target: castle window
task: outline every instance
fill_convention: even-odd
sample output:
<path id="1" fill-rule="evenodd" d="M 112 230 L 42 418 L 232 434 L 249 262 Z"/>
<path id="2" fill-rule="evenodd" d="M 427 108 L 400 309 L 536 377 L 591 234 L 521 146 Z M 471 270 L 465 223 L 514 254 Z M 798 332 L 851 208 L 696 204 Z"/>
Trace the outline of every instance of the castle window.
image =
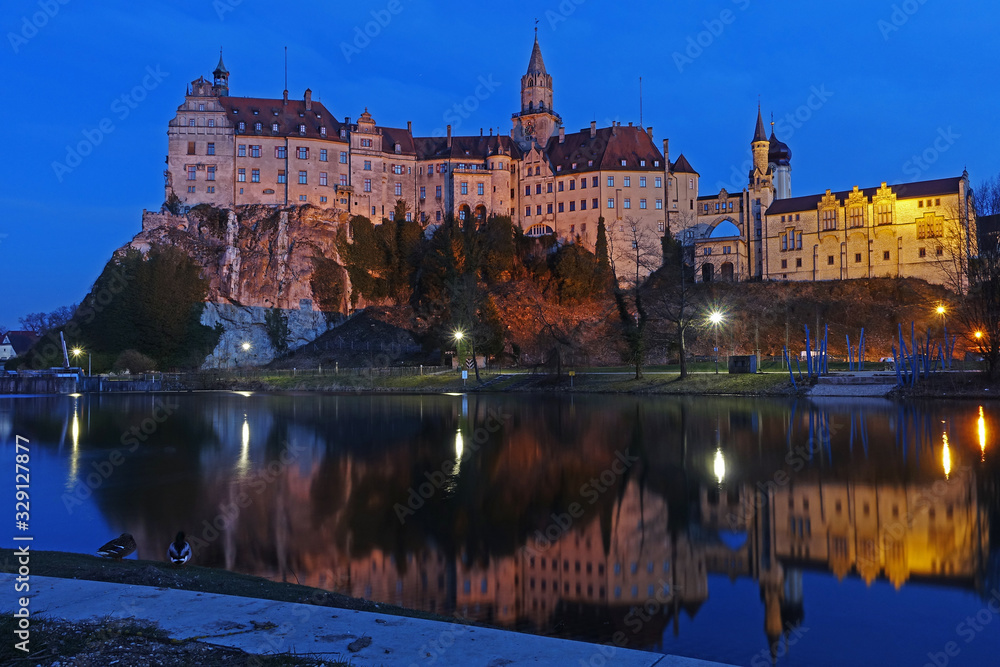
<path id="1" fill-rule="evenodd" d="M 623 186 L 626 187 L 630 187 L 630 178 L 629 176 L 625 176 L 624 178 L 623 176 Z"/>
<path id="2" fill-rule="evenodd" d="M 658 232 L 662 233 L 665 232 L 665 223 L 662 221 L 658 221 L 657 225 L 658 231 Z"/>
<path id="3" fill-rule="evenodd" d="M 392 172 L 397 175 L 401 175 L 403 172 L 403 166 L 401 165 L 393 165 L 392 168 Z"/>
<path id="4" fill-rule="evenodd" d="M 210 142 L 207 145 L 206 155 L 215 155 L 215 143 Z"/>
<path id="5" fill-rule="evenodd" d="M 592 208 L 595 209 L 595 210 L 599 208 L 599 199 L 597 198 L 593 198 L 592 203 Z"/>
<path id="6" fill-rule="evenodd" d="M 781 217 L 781 222 L 784 223 L 785 221 L 785 217 L 783 214 Z"/>
<path id="7" fill-rule="evenodd" d="M 485 187 L 483 183 L 478 183 L 477 186 L 477 194 L 482 197 L 485 193 Z"/>
<path id="8" fill-rule="evenodd" d="M 562 165 L 557 165 L 556 167 L 556 171 L 559 172 L 561 172 L 562 168 Z"/>
<path id="9" fill-rule="evenodd" d="M 258 183 L 260 182 L 260 170 L 258 169 L 252 169 L 251 176 L 251 182 Z"/>
<path id="10" fill-rule="evenodd" d="M 277 134 L 279 131 L 279 127 L 278 123 L 272 123 L 271 130 L 273 134 Z"/>
<path id="11" fill-rule="evenodd" d="M 587 210 L 587 202 L 584 198 L 584 200 L 580 200 L 580 211 Z"/>
<path id="12" fill-rule="evenodd" d="M 208 127 L 215 127 L 215 120 L 213 119 L 209 119 L 208 122 Z"/>
<path id="13" fill-rule="evenodd" d="M 257 158 L 261 157 L 261 145 L 250 145 L 250 157 Z"/>
<path id="14" fill-rule="evenodd" d="M 365 160 L 363 164 L 363 169 L 367 171 L 371 171 L 372 169 L 372 162 L 369 160 Z"/>
<path id="15" fill-rule="evenodd" d="M 782 259 L 781 262 L 781 268 L 783 269 L 787 269 L 787 259 Z"/>
<path id="16" fill-rule="evenodd" d="M 216 171 L 216 165 L 208 165 L 207 168 L 207 174 L 206 181 L 215 181 Z"/>
<path id="17" fill-rule="evenodd" d="M 536 194 L 538 195 L 542 194 L 542 186 L 540 183 L 536 184 Z M 549 185 L 550 189 L 551 187 L 551 182 Z"/>
<path id="18" fill-rule="evenodd" d="M 526 185 L 525 188 L 525 196 L 530 196 L 531 194 L 531 190 L 530 185 Z"/>
<path id="19" fill-rule="evenodd" d="M 640 209 L 646 209 L 647 207 L 647 200 L 643 198 L 644 199 L 640 199 L 639 206 Z"/>
<path id="20" fill-rule="evenodd" d="M 327 201 L 327 197 L 325 196 L 321 196 L 320 199 L 320 203 L 326 203 Z"/>
<path id="21" fill-rule="evenodd" d="M 610 209 L 614 209 L 615 207 L 615 202 L 614 198 L 608 198 L 607 203 L 607 208 Z"/>
<path id="22" fill-rule="evenodd" d="M 731 246 L 724 246 L 723 249 L 723 254 L 731 254 Z"/>
<path id="23" fill-rule="evenodd" d="M 305 135 L 306 131 L 306 127 L 305 124 L 299 124 L 298 128 L 300 136 Z"/>
<path id="24" fill-rule="evenodd" d="M 192 119 L 189 119 L 189 127 L 195 127 L 196 125 L 196 121 L 194 118 L 190 118 Z M 242 122 L 241 125 L 243 125 Z"/>
<path id="25" fill-rule="evenodd" d="M 639 187 L 646 187 L 647 183 L 647 178 L 643 176 L 639 178 Z"/>
<path id="26" fill-rule="evenodd" d="M 593 160 L 588 160 L 588 167 L 593 167 Z"/>
<path id="27" fill-rule="evenodd" d="M 581 181 L 581 189 L 586 189 L 587 187 L 587 177 L 582 177 L 580 183 Z"/>
<path id="28" fill-rule="evenodd" d="M 364 180 L 364 192 L 372 192 L 372 181 L 370 178 Z"/>
<path id="29" fill-rule="evenodd" d="M 893 204 L 888 201 L 878 203 L 876 210 L 876 216 L 877 224 L 884 225 L 893 224 Z"/>
<path id="30" fill-rule="evenodd" d="M 204 111 L 205 109 L 205 105 L 202 103 L 200 103 L 199 106 L 199 111 Z"/>
<path id="31" fill-rule="evenodd" d="M 196 187 L 194 186 L 189 186 L 187 191 L 189 192 L 187 193 L 195 193 L 196 191 Z"/>
<path id="32" fill-rule="evenodd" d="M 920 258 L 925 258 L 926 256 L 926 248 L 919 248 L 919 249 L 918 253 Z"/>
<path id="33" fill-rule="evenodd" d="M 246 169 L 244 168 L 240 168 L 238 169 L 237 180 L 239 182 L 246 182 Z"/>
<path id="34" fill-rule="evenodd" d="M 822 217 L 822 229 L 826 231 L 829 230 L 835 230 L 837 227 L 837 209 L 827 209 L 822 211 L 821 215 Z"/>
<path id="35" fill-rule="evenodd" d="M 939 206 L 941 205 L 941 201 L 940 198 L 936 198 L 935 201 L 935 206 Z"/>
<path id="36" fill-rule="evenodd" d="M 536 208 L 536 214 L 540 216 L 542 215 L 542 207 L 541 205 L 537 205 Z M 549 206 L 551 207 L 551 203 Z"/>
<path id="37" fill-rule="evenodd" d="M 721 204 L 717 203 L 715 205 L 715 212 L 717 212 L 718 213 L 720 209 L 720 205 Z"/>
<path id="38" fill-rule="evenodd" d="M 621 162 L 621 166 L 625 167 L 626 165 L 627 167 L 627 161 L 626 159 L 622 159 Z"/>
<path id="39" fill-rule="evenodd" d="M 211 194 L 215 193 L 215 186 L 207 186 L 206 191 L 207 193 Z"/>
<path id="40" fill-rule="evenodd" d="M 402 195 L 402 184 L 400 183 L 396 183 L 394 187 L 394 193 L 397 197 Z"/>
<path id="41" fill-rule="evenodd" d="M 187 149 L 187 154 L 190 155 L 195 155 L 196 153 L 196 142 L 190 141 L 192 142 L 188 142 Z"/>
<path id="42" fill-rule="evenodd" d="M 339 178 L 340 185 L 344 187 L 348 186 L 348 178 L 346 174 L 341 174 Z"/>
<path id="43" fill-rule="evenodd" d="M 262 130 L 262 123 L 258 122 L 254 123 L 254 128 L 255 132 L 260 133 Z"/>
<path id="44" fill-rule="evenodd" d="M 280 159 L 286 159 L 286 146 L 275 146 L 275 158 Z"/>
<path id="45" fill-rule="evenodd" d="M 883 255 L 883 259 L 886 261 L 889 261 L 890 259 L 890 251 L 884 251 Z"/>
<path id="46" fill-rule="evenodd" d="M 309 149 L 306 147 L 296 147 L 296 157 L 299 159 L 308 159 L 309 153 Z"/>
<path id="47" fill-rule="evenodd" d="M 320 149 L 320 158 L 319 158 L 321 162 L 327 162 L 328 160 L 328 153 L 327 149 Z"/>
<path id="48" fill-rule="evenodd" d="M 327 136 L 327 131 L 325 126 L 321 126 L 320 129 L 320 136 L 324 138 Z M 398 148 L 399 148 L 397 144 L 397 153 L 399 152 Z"/>
<path id="49" fill-rule="evenodd" d="M 864 207 L 858 206 L 849 208 L 848 212 L 849 226 L 853 228 L 864 227 Z"/>
<path id="50" fill-rule="evenodd" d="M 612 176 L 608 176 L 607 179 L 607 186 L 610 187 L 614 187 L 614 177 Z"/>
<path id="51" fill-rule="evenodd" d="M 626 209 L 631 209 L 630 198 L 624 198 L 623 203 L 623 208 Z"/>
<path id="52" fill-rule="evenodd" d="M 943 235 L 943 218 L 932 213 L 928 213 L 916 220 L 917 228 L 917 239 L 940 237 Z"/>
<path id="53" fill-rule="evenodd" d="M 339 162 L 342 164 L 347 164 L 348 162 L 348 154 L 345 150 L 340 152 Z"/>
<path id="54" fill-rule="evenodd" d="M 706 255 L 711 255 L 712 253 L 712 249 L 711 247 L 707 247 L 703 249 L 703 254 Z"/>
<path id="55" fill-rule="evenodd" d="M 693 178 L 690 178 L 689 181 L 689 189 L 693 189 Z"/>
<path id="56" fill-rule="evenodd" d="M 530 217 L 531 215 L 531 208 L 530 206 L 526 206 L 525 211 L 525 215 L 526 217 Z"/>
<path id="57" fill-rule="evenodd" d="M 196 175 L 197 165 L 187 165 L 187 180 L 192 181 L 196 180 Z"/>
<path id="58" fill-rule="evenodd" d="M 800 231 L 796 236 L 797 240 L 796 243 L 797 249 L 801 250 L 802 248 L 802 234 Z"/>
<path id="59" fill-rule="evenodd" d="M 918 208 L 923 208 L 924 206 L 924 202 L 923 200 L 919 200 L 918 203 Z"/>
<path id="60" fill-rule="evenodd" d="M 663 207 L 663 203 L 662 199 L 656 199 L 655 202 L 655 208 L 660 211 Z"/>
<path id="61" fill-rule="evenodd" d="M 642 159 L 644 160 L 640 160 L 640 167 L 645 167 L 646 165 L 646 160 Z"/>
<path id="62" fill-rule="evenodd" d="M 569 190 L 573 192 L 576 188 L 575 187 L 576 182 L 574 178 L 569 181 Z"/>
<path id="63" fill-rule="evenodd" d="M 561 201 L 558 206 L 558 211 L 561 213 L 565 212 L 564 211 L 564 205 Z M 550 215 L 552 212 L 553 205 L 550 203 L 547 208 L 547 211 Z"/>
<path id="64" fill-rule="evenodd" d="M 802 266 L 802 258 L 796 258 L 796 268 L 801 268 Z"/>
<path id="65" fill-rule="evenodd" d="M 298 183 L 301 184 L 307 184 L 308 182 L 307 176 L 307 172 L 305 171 L 299 171 L 298 179 Z"/>
<path id="66" fill-rule="evenodd" d="M 535 168 L 535 172 L 534 172 L 536 176 L 540 175 L 540 167 L 536 166 Z"/>
<path id="67" fill-rule="evenodd" d="M 655 177 L 654 182 L 654 187 L 659 188 L 663 187 L 662 186 L 662 177 Z"/>
<path id="68" fill-rule="evenodd" d="M 328 186 L 328 172 L 320 172 L 319 177 L 319 186 Z"/>
<path id="69" fill-rule="evenodd" d="M 468 194 L 468 182 L 461 182 L 460 185 L 460 192 L 463 196 Z"/>
<path id="70" fill-rule="evenodd" d="M 862 254 L 860 253 L 856 253 L 855 256 L 855 263 L 861 263 L 862 261 Z"/>
<path id="71" fill-rule="evenodd" d="M 305 202 L 306 200 L 307 202 L 307 195 L 299 195 L 299 201 Z"/>
<path id="72" fill-rule="evenodd" d="M 828 258 L 828 265 L 834 265 L 834 259 L 835 259 L 833 255 L 829 255 Z"/>
<path id="73" fill-rule="evenodd" d="M 782 234 L 780 238 L 781 238 L 781 249 L 782 251 L 786 251 L 788 249 L 788 245 L 787 241 L 788 241 L 787 235 Z"/>
<path id="74" fill-rule="evenodd" d="M 277 179 L 277 183 L 282 184 L 287 182 L 285 170 L 278 170 Z"/>
<path id="75" fill-rule="evenodd" d="M 436 186 L 436 199 L 441 199 L 442 197 L 442 187 L 443 186 L 440 185 Z"/>
<path id="76" fill-rule="evenodd" d="M 574 201 L 570 201 L 569 204 L 569 211 L 573 213 L 576 209 L 576 202 Z"/>
<path id="77" fill-rule="evenodd" d="M 558 184 L 558 190 L 559 192 L 563 192 L 565 183 L 563 181 L 559 181 Z"/>
<path id="78" fill-rule="evenodd" d="M 936 256 L 940 256 L 939 257 L 944 255 L 944 250 L 942 246 L 937 246 L 936 249 Z"/>

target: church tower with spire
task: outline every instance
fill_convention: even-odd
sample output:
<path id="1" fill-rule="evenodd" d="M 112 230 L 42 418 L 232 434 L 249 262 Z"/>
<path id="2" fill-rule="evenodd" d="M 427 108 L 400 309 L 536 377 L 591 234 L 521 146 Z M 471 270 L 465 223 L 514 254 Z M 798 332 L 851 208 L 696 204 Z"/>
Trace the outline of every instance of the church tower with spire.
<path id="1" fill-rule="evenodd" d="M 753 157 L 753 170 L 750 175 L 750 185 L 751 189 L 756 189 L 760 187 L 762 180 L 769 180 L 770 178 L 768 157 L 770 145 L 762 118 L 760 107 L 758 105 L 758 114 L 755 131 L 751 144 Z"/>
<path id="2" fill-rule="evenodd" d="M 216 68 L 213 72 L 214 82 L 213 86 L 215 95 L 229 97 L 229 72 L 223 62 L 222 50 L 220 48 L 220 59 Z"/>
<path id="3" fill-rule="evenodd" d="M 538 41 L 536 28 L 533 47 L 526 74 L 521 78 L 521 110 L 512 116 L 513 126 L 512 137 L 517 141 L 523 150 L 530 150 L 532 145 L 537 144 L 544 147 L 548 141 L 558 130 L 562 123 L 561 117 L 553 111 L 553 94 L 552 77 L 547 73 Z"/>

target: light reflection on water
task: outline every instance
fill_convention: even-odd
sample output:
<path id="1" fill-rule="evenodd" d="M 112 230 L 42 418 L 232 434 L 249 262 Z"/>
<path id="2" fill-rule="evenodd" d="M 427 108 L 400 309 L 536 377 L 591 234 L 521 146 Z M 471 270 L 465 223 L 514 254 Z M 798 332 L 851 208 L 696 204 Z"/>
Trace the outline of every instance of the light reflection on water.
<path id="1" fill-rule="evenodd" d="M 179 407 L 118 464 L 122 435 L 148 417 L 156 399 L 144 395 L 0 399 L 0 423 L 36 441 L 32 480 L 59 480 L 60 488 L 39 498 L 37 547 L 90 553 L 108 535 L 130 530 L 139 542 L 138 557 L 158 559 L 178 529 L 192 537 L 198 562 L 528 631 L 746 664 L 773 650 L 783 664 L 920 664 L 954 638 L 956 623 L 980 611 L 1000 583 L 994 539 L 998 474 L 986 436 L 996 410 L 965 404 L 822 403 L 715 399 L 447 396 L 278 396 L 222 394 L 176 395 Z M 982 634 L 962 650 L 970 665 L 1000 649 L 997 634 Z"/>

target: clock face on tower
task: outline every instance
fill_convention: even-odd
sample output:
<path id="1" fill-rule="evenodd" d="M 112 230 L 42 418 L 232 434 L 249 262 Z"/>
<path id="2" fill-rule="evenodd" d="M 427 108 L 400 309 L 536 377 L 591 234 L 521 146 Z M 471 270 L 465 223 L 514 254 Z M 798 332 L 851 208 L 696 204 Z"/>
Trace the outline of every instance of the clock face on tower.
<path id="1" fill-rule="evenodd" d="M 535 131 L 535 122 L 532 120 L 528 120 L 524 126 L 525 130 L 525 134 L 529 136 L 533 136 Z"/>

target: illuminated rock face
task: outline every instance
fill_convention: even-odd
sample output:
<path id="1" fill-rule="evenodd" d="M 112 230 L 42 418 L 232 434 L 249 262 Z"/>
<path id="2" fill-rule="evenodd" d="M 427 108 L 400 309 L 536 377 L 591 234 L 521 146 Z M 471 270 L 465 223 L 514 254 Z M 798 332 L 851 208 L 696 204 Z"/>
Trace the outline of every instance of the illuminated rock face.
<path id="1" fill-rule="evenodd" d="M 316 256 L 339 263 L 340 259 L 335 242 L 337 228 L 344 220 L 331 212 L 313 208 L 300 208 L 283 211 L 263 206 L 247 206 L 234 211 L 192 211 L 185 215 L 143 212 L 143 229 L 128 245 L 143 252 L 158 244 L 174 246 L 184 251 L 205 269 L 202 276 L 209 280 L 208 304 L 201 323 L 211 326 L 222 325 L 224 332 L 216 349 L 205 361 L 205 367 L 263 364 L 274 358 L 275 352 L 265 327 L 265 315 L 273 308 L 281 309 L 288 322 L 288 348 L 297 349 L 325 332 L 340 316 L 329 317 L 320 310 L 320 298 L 312 292 Z M 245 341 L 251 344 L 249 354 L 237 354 Z M 350 294 L 349 278 L 344 274 L 344 294 Z M 346 303 L 337 304 L 337 311 L 346 307 Z"/>

